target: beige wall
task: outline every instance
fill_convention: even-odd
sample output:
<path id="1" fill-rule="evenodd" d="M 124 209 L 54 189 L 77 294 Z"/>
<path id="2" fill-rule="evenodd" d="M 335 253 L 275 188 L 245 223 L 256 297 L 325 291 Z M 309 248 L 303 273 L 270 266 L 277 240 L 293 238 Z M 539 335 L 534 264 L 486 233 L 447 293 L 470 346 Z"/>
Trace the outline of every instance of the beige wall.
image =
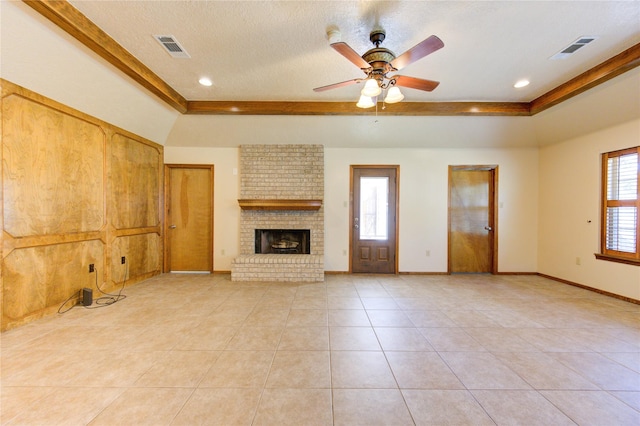
<path id="1" fill-rule="evenodd" d="M 464 150 L 401 149 L 325 149 L 325 271 L 348 271 L 348 254 L 349 212 L 349 164 L 400 164 L 400 240 L 399 268 L 401 272 L 445 272 L 447 268 L 447 205 L 448 165 L 473 164 L 497 164 L 499 168 L 499 256 L 498 267 L 500 272 L 537 272 L 537 233 L 538 156 L 537 149 L 496 150 L 492 149 Z M 216 172 L 214 258 L 214 270 L 230 270 L 231 259 L 239 254 L 239 237 L 238 176 L 233 175 L 233 169 L 238 167 L 238 150 L 229 148 L 181 148 L 165 147 L 165 163 L 214 164 Z M 425 256 L 428 249 L 431 256 Z"/>
<path id="2" fill-rule="evenodd" d="M 342 254 L 348 249 L 348 216 L 349 174 L 349 164 L 400 164 L 399 245 L 399 272 L 447 272 L 447 239 L 448 165 L 485 165 L 494 164 L 499 166 L 498 200 L 500 204 L 498 216 L 498 235 L 499 239 L 498 268 L 499 272 L 535 272 L 537 262 L 536 253 L 537 219 L 536 215 L 537 195 L 537 149 L 498 150 L 494 149 L 460 150 L 429 149 L 326 149 L 325 154 L 325 200 L 326 205 L 325 216 L 325 270 L 348 270 L 348 258 Z M 425 255 L 428 249 L 431 256 Z"/>
<path id="3" fill-rule="evenodd" d="M 599 252 L 600 236 L 600 176 L 601 170 L 600 153 L 640 145 L 640 119 L 587 135 L 542 148 L 540 152 L 540 220 L 538 272 L 613 293 L 640 300 L 640 267 L 594 259 L 594 253 Z"/>

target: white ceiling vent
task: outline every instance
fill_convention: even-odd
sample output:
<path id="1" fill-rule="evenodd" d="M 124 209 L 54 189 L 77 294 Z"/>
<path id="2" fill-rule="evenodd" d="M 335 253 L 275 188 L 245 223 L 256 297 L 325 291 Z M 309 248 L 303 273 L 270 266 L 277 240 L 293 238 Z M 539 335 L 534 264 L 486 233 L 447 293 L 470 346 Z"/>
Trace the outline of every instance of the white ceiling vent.
<path id="1" fill-rule="evenodd" d="M 578 39 L 551 57 L 550 59 L 563 59 L 567 58 L 577 51 L 597 38 L 596 36 L 583 36 Z"/>
<path id="2" fill-rule="evenodd" d="M 154 37 L 165 49 L 172 57 L 177 58 L 190 58 L 190 56 L 174 36 L 170 35 L 154 35 Z"/>

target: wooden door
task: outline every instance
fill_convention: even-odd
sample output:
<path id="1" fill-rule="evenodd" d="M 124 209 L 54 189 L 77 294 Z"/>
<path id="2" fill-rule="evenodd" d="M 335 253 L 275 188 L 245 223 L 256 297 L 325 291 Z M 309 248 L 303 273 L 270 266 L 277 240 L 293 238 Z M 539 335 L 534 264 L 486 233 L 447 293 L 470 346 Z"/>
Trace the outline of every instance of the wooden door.
<path id="1" fill-rule="evenodd" d="M 165 165 L 165 272 L 213 272 L 213 186 L 214 170 L 212 165 Z"/>
<path id="2" fill-rule="evenodd" d="M 495 199 L 497 166 L 450 166 L 449 173 L 449 273 L 495 273 L 496 231 Z"/>
<path id="3" fill-rule="evenodd" d="M 398 166 L 351 166 L 351 257 L 351 263 L 350 268 L 353 273 L 376 273 L 393 274 L 397 272 L 397 242 Z"/>

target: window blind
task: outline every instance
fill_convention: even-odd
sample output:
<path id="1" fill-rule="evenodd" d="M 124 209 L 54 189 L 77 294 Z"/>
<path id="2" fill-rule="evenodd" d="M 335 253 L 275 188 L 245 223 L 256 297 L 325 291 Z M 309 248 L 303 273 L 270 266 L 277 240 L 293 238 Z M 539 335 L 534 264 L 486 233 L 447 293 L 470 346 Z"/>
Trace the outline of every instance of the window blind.
<path id="1" fill-rule="evenodd" d="M 638 164 L 638 151 L 632 152 L 627 151 L 616 153 L 609 153 L 606 164 L 606 199 L 604 237 L 606 250 L 636 255 L 638 251 L 638 177 L 639 173 Z"/>
<path id="2" fill-rule="evenodd" d="M 608 188 L 607 195 L 607 200 L 634 200 L 637 198 L 638 170 L 638 154 L 634 153 L 611 158 L 608 159 L 608 169 L 607 184 Z"/>
<path id="3" fill-rule="evenodd" d="M 607 209 L 606 249 L 611 250 L 630 253 L 635 253 L 636 249 L 637 209 L 634 207 L 611 207 Z"/>

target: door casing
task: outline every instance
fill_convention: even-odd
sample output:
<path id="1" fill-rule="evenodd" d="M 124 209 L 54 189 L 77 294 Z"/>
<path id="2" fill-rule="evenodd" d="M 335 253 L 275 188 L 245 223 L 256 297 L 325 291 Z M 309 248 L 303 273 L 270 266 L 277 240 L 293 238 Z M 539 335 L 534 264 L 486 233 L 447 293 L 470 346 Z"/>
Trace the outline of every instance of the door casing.
<path id="1" fill-rule="evenodd" d="M 163 272 L 171 272 L 172 268 L 171 263 L 171 240 L 170 229 L 171 223 L 169 223 L 171 202 L 171 172 L 175 169 L 189 169 L 208 170 L 210 175 L 208 192 L 210 195 L 210 204 L 209 231 L 202 237 L 207 238 L 207 270 L 197 271 L 200 272 L 208 272 L 213 273 L 214 269 L 213 255 L 214 251 L 213 243 L 214 227 L 214 222 L 213 218 L 214 214 L 214 165 L 184 164 L 165 164 L 164 171 L 164 200 L 163 223 L 164 240 Z"/>
<path id="2" fill-rule="evenodd" d="M 452 176 L 453 172 L 460 170 L 469 171 L 490 171 L 489 191 L 488 216 L 489 217 L 488 224 L 491 228 L 490 235 L 490 248 L 491 252 L 490 267 L 490 273 L 494 274 L 498 273 L 498 172 L 498 165 L 457 165 L 455 166 L 449 165 L 449 172 L 448 207 L 448 267 L 447 274 L 453 273 L 452 268 L 452 244 L 451 240 L 452 232 L 452 207 L 451 209 Z"/>
<path id="3" fill-rule="evenodd" d="M 353 273 L 353 258 L 354 254 L 353 250 L 354 242 L 354 213 L 355 209 L 354 202 L 354 171 L 358 169 L 395 169 L 395 199 L 394 197 L 395 208 L 394 212 L 395 216 L 395 224 L 393 227 L 393 232 L 395 232 L 395 243 L 393 246 L 394 251 L 393 274 L 398 274 L 399 220 L 399 195 L 400 165 L 350 165 L 350 188 L 349 211 L 349 273 Z"/>

